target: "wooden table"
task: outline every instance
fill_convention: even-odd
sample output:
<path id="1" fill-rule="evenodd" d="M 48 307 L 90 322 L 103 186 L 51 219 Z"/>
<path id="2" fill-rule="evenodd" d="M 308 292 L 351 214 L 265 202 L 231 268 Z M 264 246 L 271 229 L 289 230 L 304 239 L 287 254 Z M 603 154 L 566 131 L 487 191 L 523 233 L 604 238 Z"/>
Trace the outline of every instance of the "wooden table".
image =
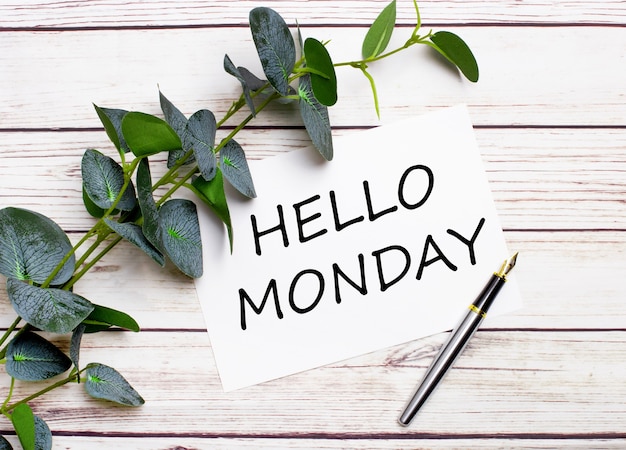
<path id="1" fill-rule="evenodd" d="M 160 270 L 130 245 L 119 245 L 78 287 L 91 300 L 130 312 L 142 326 L 142 333 L 113 332 L 87 337 L 81 358 L 115 366 L 143 395 L 147 404 L 135 409 L 109 406 L 88 398 L 73 384 L 32 403 L 33 410 L 47 420 L 54 434 L 54 448 L 78 449 L 365 448 L 626 448 L 626 141 L 626 5 L 621 1 L 420 1 L 424 28 L 453 30 L 469 43 L 479 62 L 482 77 L 476 86 L 461 78 L 424 47 L 373 66 L 381 101 L 381 121 L 376 117 L 365 77 L 349 68 L 338 70 L 340 102 L 330 112 L 336 135 L 467 102 L 510 250 L 521 251 L 517 274 L 525 302 L 523 310 L 488 321 L 411 428 L 399 427 L 397 416 L 446 335 L 435 336 L 232 393 L 222 393 L 193 282 L 169 269 Z M 247 24 L 248 11 L 259 2 L 226 0 L 188 2 L 5 0 L 0 4 L 0 204 L 34 209 L 53 218 L 76 240 L 94 221 L 82 210 L 79 160 L 86 147 L 114 153 L 91 104 L 159 113 L 157 84 L 187 115 L 203 107 L 222 115 L 238 94 L 239 84 L 221 69 L 225 52 L 239 65 L 259 67 Z M 301 23 L 303 35 L 331 41 L 329 48 L 336 61 L 358 58 L 363 33 L 387 1 L 267 1 L 263 4 L 278 10 L 289 24 Z M 308 145 L 300 121 L 284 107 L 260 115 L 239 140 L 252 158 L 260 158 Z M 413 27 L 414 13 L 411 0 L 398 0 L 397 42 L 404 42 Z M 3 290 L 0 309 L 0 327 L 6 328 L 14 317 Z M 9 421 L 1 421 L 0 430 L 16 443 Z"/>

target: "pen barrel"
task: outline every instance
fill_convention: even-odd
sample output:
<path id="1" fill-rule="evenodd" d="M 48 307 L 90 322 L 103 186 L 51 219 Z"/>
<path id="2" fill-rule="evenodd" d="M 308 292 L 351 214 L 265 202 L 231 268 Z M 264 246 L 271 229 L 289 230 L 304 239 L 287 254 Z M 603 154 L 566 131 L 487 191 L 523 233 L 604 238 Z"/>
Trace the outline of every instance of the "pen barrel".
<path id="1" fill-rule="evenodd" d="M 398 420 L 403 425 L 408 425 L 448 371 L 454 362 L 464 349 L 484 318 L 494 299 L 506 280 L 494 274 L 477 298 L 470 306 L 469 310 L 453 330 L 426 372 L 419 387 Z"/>

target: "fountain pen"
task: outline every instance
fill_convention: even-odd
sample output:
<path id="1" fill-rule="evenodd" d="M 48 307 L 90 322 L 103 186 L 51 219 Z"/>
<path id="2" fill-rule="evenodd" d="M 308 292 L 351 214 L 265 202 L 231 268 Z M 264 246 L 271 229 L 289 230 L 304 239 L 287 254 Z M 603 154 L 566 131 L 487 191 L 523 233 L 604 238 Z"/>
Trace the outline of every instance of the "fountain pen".
<path id="1" fill-rule="evenodd" d="M 408 426 L 417 413 L 457 358 L 462 352 L 486 315 L 488 310 L 507 279 L 507 275 L 515 266 L 518 253 L 515 253 L 512 257 L 504 261 L 499 271 L 494 273 L 474 302 L 470 305 L 469 309 L 458 325 L 451 333 L 425 374 L 417 390 L 399 419 L 401 425 Z"/>

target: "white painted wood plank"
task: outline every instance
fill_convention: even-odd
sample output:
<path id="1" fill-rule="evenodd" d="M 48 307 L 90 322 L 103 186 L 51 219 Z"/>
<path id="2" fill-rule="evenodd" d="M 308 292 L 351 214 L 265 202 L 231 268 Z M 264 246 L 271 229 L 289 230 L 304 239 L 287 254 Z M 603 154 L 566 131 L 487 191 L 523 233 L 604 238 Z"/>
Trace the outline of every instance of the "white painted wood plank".
<path id="1" fill-rule="evenodd" d="M 291 438 L 287 437 L 275 438 L 187 437 L 102 437 L 98 436 L 80 437 L 54 436 L 54 443 L 65 450 L 108 450 L 112 449 L 145 450 L 163 449 L 172 450 L 189 450 L 202 449 L 221 450 L 244 449 L 270 449 L 275 450 L 296 449 L 337 450 L 341 449 L 362 450 L 393 450 L 425 448 L 432 449 L 465 449 L 470 448 L 478 450 L 500 448 L 514 448 L 522 450 L 545 450 L 546 448 L 599 450 L 624 449 L 624 440 L 599 437 L 587 440 L 579 439 L 521 439 L 491 437 L 482 439 L 449 439 L 444 437 L 416 438 L 398 438 L 384 435 L 377 438 L 367 436 L 361 438 Z M 8 439 L 12 444 L 17 445 L 17 439 Z"/>
<path id="2" fill-rule="evenodd" d="M 555 129 L 479 129 L 475 131 L 502 224 L 506 229 L 626 229 L 626 150 L 626 129 L 585 130 Z M 114 158 L 118 158 L 116 151 L 102 132 L 87 132 L 0 133 L 0 206 L 17 206 L 36 210 L 52 217 L 66 230 L 86 230 L 95 222 L 84 210 L 81 191 L 80 162 L 85 148 L 97 148 Z M 304 130 L 244 130 L 237 139 L 253 160 L 309 146 L 308 150 L 314 152 Z M 157 161 L 152 166 L 154 177 L 163 172 L 165 165 Z M 336 130 L 336 136 L 359 131 L 351 130 Z"/>
<path id="3" fill-rule="evenodd" d="M 521 251 L 516 271 L 525 307 L 515 312 L 501 317 L 488 317 L 483 326 L 492 329 L 623 329 L 626 322 L 624 303 L 623 275 L 626 271 L 626 232 L 553 233 L 539 232 L 509 232 L 505 234 L 510 251 Z M 204 330 L 206 327 L 192 281 L 172 270 L 162 269 L 129 244 L 120 245 L 76 286 L 76 291 L 96 303 L 122 310 L 132 315 L 143 329 L 181 329 Z M 4 291 L 0 290 L 0 327 L 6 327 L 16 318 Z M 468 293 L 468 304 L 473 298 L 473 294 Z"/>
<path id="4" fill-rule="evenodd" d="M 626 71 L 626 57 L 621 50 L 626 46 L 626 34 L 619 28 L 585 27 L 578 28 L 524 27 L 463 27 L 456 30 L 474 50 L 481 69 L 481 79 L 476 85 L 466 81 L 427 48 L 410 49 L 406 55 L 394 57 L 370 67 L 379 89 L 382 120 L 376 118 L 368 82 L 358 70 L 344 67 L 338 70 L 340 102 L 329 112 L 334 126 L 374 125 L 393 121 L 430 110 L 459 103 L 468 103 L 476 125 L 624 125 L 626 102 L 618 100 L 626 94 L 626 85 L 620 75 Z M 209 108 L 220 118 L 238 95 L 239 83 L 222 70 L 224 53 L 228 53 L 234 62 L 260 74 L 258 59 L 248 30 L 241 29 L 160 29 L 156 30 L 130 30 L 20 33 L 7 31 L 0 42 L 0 64 L 4 79 L 0 86 L 0 123 L 2 128 L 99 127 L 99 122 L 90 104 L 159 113 L 157 86 L 188 115 L 201 108 Z M 364 28 L 305 28 L 304 35 L 332 40 L 329 49 L 336 62 L 358 59 Z M 274 114 L 259 114 L 253 125 L 300 125 L 301 121 L 290 105 L 274 108 Z M 400 46 L 411 32 L 403 30 L 394 43 Z M 559 50 L 547 53 L 546 47 Z"/>
<path id="5" fill-rule="evenodd" d="M 453 369 L 416 418 L 415 426 L 404 428 L 397 424 L 397 417 L 444 338 L 443 334 L 227 394 L 222 393 L 206 333 L 112 333 L 85 336 L 81 358 L 82 362 L 98 361 L 112 366 L 121 372 L 147 401 L 141 408 L 112 407 L 81 394 L 79 385 L 66 385 L 63 389 L 49 393 L 44 400 L 33 402 L 34 412 L 47 419 L 51 429 L 64 433 L 131 433 L 168 435 L 205 434 L 237 437 L 307 435 L 323 434 L 346 437 L 388 434 L 419 438 L 421 434 L 463 438 L 515 434 L 519 435 L 608 434 L 622 432 L 626 406 L 626 385 L 622 382 L 626 364 L 626 336 L 625 332 L 485 332 L 479 331 Z M 24 383 L 16 383 L 16 399 L 25 393 Z"/>
<path id="6" fill-rule="evenodd" d="M 249 11 L 260 4 L 256 1 L 240 0 L 189 1 L 174 4 L 161 0 L 142 1 L 104 0 L 79 1 L 31 0 L 19 2 L 10 0 L 0 4 L 0 27 L 91 27 L 150 26 L 201 26 L 217 24 L 247 24 Z M 510 0 L 482 0 L 455 1 L 421 0 L 418 3 L 425 23 L 500 23 L 504 22 L 541 23 L 586 23 L 623 24 L 626 20 L 626 9 L 621 1 L 615 0 L 596 2 L 574 0 L 557 2 L 544 0 L 525 2 Z M 389 0 L 372 0 L 365 2 L 352 0 L 332 1 L 324 0 L 302 1 L 264 0 L 261 5 L 276 9 L 290 22 L 339 25 L 371 23 L 380 11 L 388 4 Z M 415 20 L 413 2 L 409 0 L 399 0 L 397 6 L 399 23 L 410 23 Z"/>

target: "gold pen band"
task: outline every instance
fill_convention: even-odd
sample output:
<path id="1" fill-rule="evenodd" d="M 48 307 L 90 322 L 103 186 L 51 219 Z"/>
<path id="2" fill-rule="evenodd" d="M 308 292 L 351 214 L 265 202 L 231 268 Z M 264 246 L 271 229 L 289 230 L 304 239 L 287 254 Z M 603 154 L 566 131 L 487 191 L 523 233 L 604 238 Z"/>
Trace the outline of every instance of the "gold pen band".
<path id="1" fill-rule="evenodd" d="M 472 303 L 469 307 L 470 310 L 479 315 L 485 318 L 487 314 L 486 312 L 480 309 L 473 304 Z"/>

